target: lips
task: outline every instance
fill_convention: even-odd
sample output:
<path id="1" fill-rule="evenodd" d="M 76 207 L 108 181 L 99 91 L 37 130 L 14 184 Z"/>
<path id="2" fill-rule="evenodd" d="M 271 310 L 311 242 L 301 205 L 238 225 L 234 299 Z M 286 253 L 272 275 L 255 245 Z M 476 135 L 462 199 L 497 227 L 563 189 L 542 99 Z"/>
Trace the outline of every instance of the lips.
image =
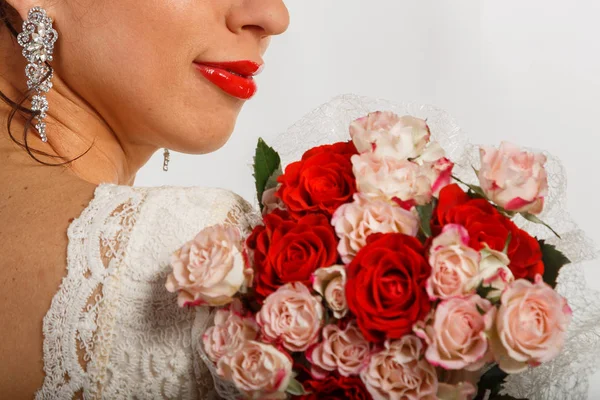
<path id="1" fill-rule="evenodd" d="M 235 61 L 233 62 L 196 62 L 195 66 L 204 77 L 228 94 L 235 97 L 246 100 L 251 98 L 257 92 L 257 87 L 252 77 L 260 73 L 262 69 L 262 65 L 251 61 Z"/>

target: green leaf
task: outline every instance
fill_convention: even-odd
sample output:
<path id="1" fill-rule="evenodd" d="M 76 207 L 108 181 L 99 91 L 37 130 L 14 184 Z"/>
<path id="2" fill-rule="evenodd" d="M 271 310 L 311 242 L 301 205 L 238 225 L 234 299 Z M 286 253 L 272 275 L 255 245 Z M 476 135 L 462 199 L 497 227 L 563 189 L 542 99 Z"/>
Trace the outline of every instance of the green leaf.
<path id="1" fill-rule="evenodd" d="M 307 394 L 303 386 L 299 381 L 294 378 L 292 378 L 286 390 L 286 392 L 294 396 L 301 396 Z"/>
<path id="2" fill-rule="evenodd" d="M 261 210 L 263 209 L 262 200 L 263 193 L 267 188 L 268 184 L 273 184 L 274 176 L 278 171 L 281 171 L 281 162 L 279 154 L 274 149 L 267 145 L 265 141 L 261 138 L 259 138 L 254 159 L 254 175 L 258 200 Z"/>
<path id="3" fill-rule="evenodd" d="M 479 296 L 490 301 L 494 304 L 496 304 L 499 300 L 500 299 L 496 297 L 492 298 L 489 297 L 491 292 L 499 290 L 490 285 L 485 286 L 482 280 L 478 287 L 477 286 L 476 292 Z M 478 311 L 479 311 L 481 315 L 486 314 L 481 312 L 478 307 Z"/>
<path id="4" fill-rule="evenodd" d="M 482 198 L 487 199 L 487 198 L 482 188 L 476 185 L 469 184 L 461 180 L 455 176 L 453 174 L 452 178 L 458 182 L 468 187 L 470 191 L 471 191 L 477 196 Z"/>
<path id="5" fill-rule="evenodd" d="M 283 172 L 281 166 L 281 164 L 272 174 L 267 181 L 264 191 L 265 190 L 271 189 L 277 187 L 278 183 L 277 179 L 283 174 Z"/>
<path id="6" fill-rule="evenodd" d="M 538 241 L 542 252 L 542 257 L 544 265 L 544 271 L 543 280 L 552 287 L 556 287 L 556 282 L 560 269 L 571 262 L 568 258 L 553 245 L 545 243 L 544 239 Z"/>
<path id="7" fill-rule="evenodd" d="M 495 206 L 498 211 L 505 216 L 510 219 L 512 219 L 517 213 L 518 212 L 510 211 L 498 206 Z"/>
<path id="8" fill-rule="evenodd" d="M 505 380 L 508 374 L 503 371 L 496 365 L 490 369 L 483 374 L 477 386 L 478 390 L 475 400 L 481 400 L 485 398 L 492 399 L 496 398 L 501 390 Z M 489 393 L 489 397 L 485 396 Z"/>
<path id="9" fill-rule="evenodd" d="M 486 314 L 486 311 L 482 309 L 479 305 L 476 305 L 476 308 L 479 314 L 483 316 L 484 315 Z"/>
<path id="10" fill-rule="evenodd" d="M 431 202 L 425 205 L 420 206 L 416 206 L 416 210 L 417 210 L 420 222 L 420 228 L 423 233 L 426 237 L 432 237 L 431 226 L 431 220 L 432 216 L 437 204 L 437 199 L 434 198 Z"/>
<path id="11" fill-rule="evenodd" d="M 527 220 L 534 223 L 543 225 L 544 226 L 548 228 L 554 235 L 560 239 L 561 239 L 560 235 L 550 226 L 536 216 L 536 215 L 528 213 L 520 213 L 521 216 Z"/>

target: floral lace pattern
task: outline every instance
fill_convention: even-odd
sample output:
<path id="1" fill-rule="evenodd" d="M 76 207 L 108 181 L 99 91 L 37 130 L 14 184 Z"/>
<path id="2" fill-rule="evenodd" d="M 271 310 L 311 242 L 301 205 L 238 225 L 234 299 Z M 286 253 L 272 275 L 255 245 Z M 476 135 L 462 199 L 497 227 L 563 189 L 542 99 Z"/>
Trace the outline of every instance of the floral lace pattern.
<path id="1" fill-rule="evenodd" d="M 245 230 L 259 221 L 250 206 L 238 196 L 220 189 L 184 188 L 133 188 L 125 186 L 102 185 L 97 188 L 94 199 L 69 228 L 67 273 L 44 320 L 44 366 L 46 377 L 36 399 L 206 399 L 217 398 L 210 373 L 195 350 L 194 325 L 203 323 L 209 316 L 208 310 L 179 309 L 175 295 L 166 291 L 164 284 L 169 268 L 170 254 L 205 227 L 224 222 L 238 225 Z"/>

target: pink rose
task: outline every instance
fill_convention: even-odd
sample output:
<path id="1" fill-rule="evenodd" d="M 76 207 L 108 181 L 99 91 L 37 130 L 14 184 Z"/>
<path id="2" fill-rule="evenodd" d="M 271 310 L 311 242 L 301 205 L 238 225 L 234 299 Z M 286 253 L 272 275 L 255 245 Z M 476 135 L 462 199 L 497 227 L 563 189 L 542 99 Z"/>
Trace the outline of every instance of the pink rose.
<path id="1" fill-rule="evenodd" d="M 332 223 L 340 240 L 338 250 L 344 263 L 349 264 L 360 249 L 366 245 L 367 237 L 374 233 L 403 233 L 410 236 L 416 236 L 419 226 L 417 217 L 412 213 L 388 201 L 380 199 L 372 199 L 356 193 L 353 202 L 340 206 L 333 215 Z"/>
<path id="2" fill-rule="evenodd" d="M 489 348 L 486 333 L 492 327 L 496 310 L 490 302 L 476 295 L 466 297 L 458 297 L 445 300 L 438 305 L 433 316 L 433 320 L 426 323 L 420 322 L 415 327 L 415 333 L 429 345 L 424 357 L 432 364 L 447 369 L 459 369 L 476 370 L 482 368 L 488 360 Z"/>
<path id="3" fill-rule="evenodd" d="M 559 354 L 564 344 L 568 326 L 571 320 L 572 312 L 565 299 L 544 282 L 541 276 L 537 274 L 534 284 L 522 278 L 517 280 L 506 288 L 501 297 L 501 305 L 498 311 L 495 328 L 491 333 L 492 350 L 501 369 L 508 373 L 517 373 L 525 370 L 528 366 L 536 366 L 541 363 L 548 362 Z"/>
<path id="4" fill-rule="evenodd" d="M 270 345 L 254 341 L 245 341 L 239 350 L 228 354 L 220 359 L 217 366 L 217 372 L 221 377 L 234 383 L 237 388 L 248 398 L 257 400 L 270 399 L 282 400 L 287 398 L 286 391 L 292 376 L 292 362 L 289 356 Z"/>
<path id="5" fill-rule="evenodd" d="M 280 184 L 279 186 L 269 189 L 268 189 L 263 192 L 261 202 L 263 206 L 263 216 L 270 213 L 277 209 L 285 209 L 285 206 L 283 202 L 276 194 L 279 189 Z"/>
<path id="6" fill-rule="evenodd" d="M 503 141 L 500 148 L 484 147 L 480 149 L 481 165 L 478 175 L 481 186 L 487 197 L 493 202 L 507 210 L 518 212 L 540 213 L 543 209 L 544 199 L 548 192 L 548 186 L 547 173 L 544 167 L 546 160 L 544 155 L 523 151 L 516 146 Z"/>
<path id="7" fill-rule="evenodd" d="M 432 268 L 432 273 L 426 284 L 426 289 L 431 299 L 447 299 L 456 296 L 474 293 L 476 288 L 472 283 L 479 272 L 480 253 L 469 247 L 469 234 L 464 227 L 454 224 L 450 224 L 445 226 L 441 234 L 433 239 L 430 251 L 429 262 Z"/>
<path id="8" fill-rule="evenodd" d="M 435 400 L 438 387 L 438 383 L 435 368 L 422 357 L 423 345 L 415 335 L 405 335 L 400 339 L 392 342 L 388 341 L 384 343 L 385 348 L 372 356 L 368 365 L 361 373 L 361 379 L 374 400 L 416 400 L 420 399 Z"/>
<path id="9" fill-rule="evenodd" d="M 266 298 L 261 309 L 255 316 L 265 340 L 275 343 L 280 344 L 289 351 L 296 352 L 304 351 L 318 340 L 320 331 L 323 323 L 324 311 L 320 299 L 310 293 L 309 289 L 301 283 L 293 282 L 280 287 Z"/>
<path id="10" fill-rule="evenodd" d="M 432 196 L 432 183 L 421 166 L 408 160 L 399 160 L 392 158 L 383 158 L 371 153 L 365 153 L 352 156 L 353 171 L 356 178 L 359 192 L 371 197 L 382 197 L 389 200 L 397 199 L 403 202 L 409 202 L 420 205 L 428 203 Z"/>
<path id="11" fill-rule="evenodd" d="M 364 337 L 354 322 L 351 322 L 343 329 L 334 324 L 327 325 L 323 330 L 323 337 L 322 341 L 310 350 L 307 357 L 312 364 L 318 368 L 313 368 L 313 376 L 319 375 L 319 369 L 326 371 L 333 371 L 337 370 L 342 376 L 348 377 L 352 375 L 358 375 L 363 368 L 367 366 L 370 356 L 370 346 L 368 341 Z"/>
<path id="12" fill-rule="evenodd" d="M 240 231 L 235 227 L 223 225 L 216 225 L 202 230 L 193 240 L 187 243 L 172 256 L 171 263 L 173 270 L 167 279 L 166 287 L 169 292 L 178 292 L 178 303 L 181 307 L 189 305 L 202 305 L 219 306 L 229 303 L 244 284 L 246 280 L 244 259 L 242 253 L 242 241 Z"/>
<path id="13" fill-rule="evenodd" d="M 322 296 L 324 297 L 329 307 L 334 313 L 334 317 L 340 319 L 346 315 L 348 309 L 345 295 L 346 275 L 345 267 L 341 265 L 336 265 L 326 268 L 318 268 L 313 275 L 313 289 Z"/>
<path id="14" fill-rule="evenodd" d="M 258 334 L 259 328 L 252 316 L 246 317 L 237 311 L 221 309 L 216 312 L 214 320 L 214 326 L 210 327 L 204 334 L 202 338 L 205 352 L 212 361 L 217 363 L 219 359 L 229 353 L 237 351 L 242 347 L 245 341 L 250 340 L 255 340 Z"/>

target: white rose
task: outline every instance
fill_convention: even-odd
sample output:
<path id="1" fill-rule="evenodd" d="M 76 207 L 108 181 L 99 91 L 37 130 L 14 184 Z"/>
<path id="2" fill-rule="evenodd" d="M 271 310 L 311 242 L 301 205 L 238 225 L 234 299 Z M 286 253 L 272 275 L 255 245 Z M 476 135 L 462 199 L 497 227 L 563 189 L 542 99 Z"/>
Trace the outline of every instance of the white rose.
<path id="1" fill-rule="evenodd" d="M 432 198 L 432 183 L 421 166 L 411 161 L 380 157 L 372 153 L 366 153 L 352 156 L 353 171 L 357 181 L 358 191 L 371 197 L 382 197 L 389 200 L 397 199 L 403 202 L 412 202 L 419 205 L 427 204 Z"/>
<path id="2" fill-rule="evenodd" d="M 474 279 L 471 287 L 476 288 L 481 284 L 487 287 L 491 287 L 495 289 L 490 291 L 486 297 L 490 299 L 498 298 L 506 287 L 515 280 L 513 275 L 508 266 L 511 262 L 505 253 L 491 249 L 487 245 L 480 251 L 481 259 L 478 275 Z"/>
<path id="3" fill-rule="evenodd" d="M 178 292 L 178 303 L 181 307 L 189 305 L 201 305 L 220 306 L 231 302 L 246 280 L 244 260 L 242 254 L 242 241 L 240 231 L 235 227 L 223 225 L 217 225 L 206 228 L 202 231 L 191 241 L 187 243 L 172 256 L 171 263 L 173 270 L 167 279 L 166 287 L 169 292 Z"/>
<path id="4" fill-rule="evenodd" d="M 414 237 L 418 233 L 419 223 L 417 217 L 412 213 L 388 201 L 380 199 L 373 199 L 357 194 L 354 198 L 354 202 L 342 205 L 337 209 L 332 218 L 332 223 L 340 240 L 338 250 L 344 263 L 350 263 L 358 251 L 365 246 L 368 236 L 374 233 L 403 233 Z"/>
<path id="5" fill-rule="evenodd" d="M 484 147 L 480 149 L 481 167 L 478 173 L 478 177 L 483 190 L 489 199 L 506 210 L 518 212 L 526 212 L 537 214 L 542 211 L 545 198 L 548 194 L 548 182 L 547 173 L 544 166 L 547 160 L 543 154 L 526 152 L 518 147 L 507 142 L 503 142 L 499 149 L 491 147 Z"/>
<path id="6" fill-rule="evenodd" d="M 374 144 L 383 136 L 389 133 L 393 126 L 400 120 L 399 116 L 392 112 L 386 111 L 382 112 L 378 111 L 369 114 L 354 121 L 350 125 L 350 135 L 357 150 L 361 153 L 367 152 L 372 150 Z"/>

